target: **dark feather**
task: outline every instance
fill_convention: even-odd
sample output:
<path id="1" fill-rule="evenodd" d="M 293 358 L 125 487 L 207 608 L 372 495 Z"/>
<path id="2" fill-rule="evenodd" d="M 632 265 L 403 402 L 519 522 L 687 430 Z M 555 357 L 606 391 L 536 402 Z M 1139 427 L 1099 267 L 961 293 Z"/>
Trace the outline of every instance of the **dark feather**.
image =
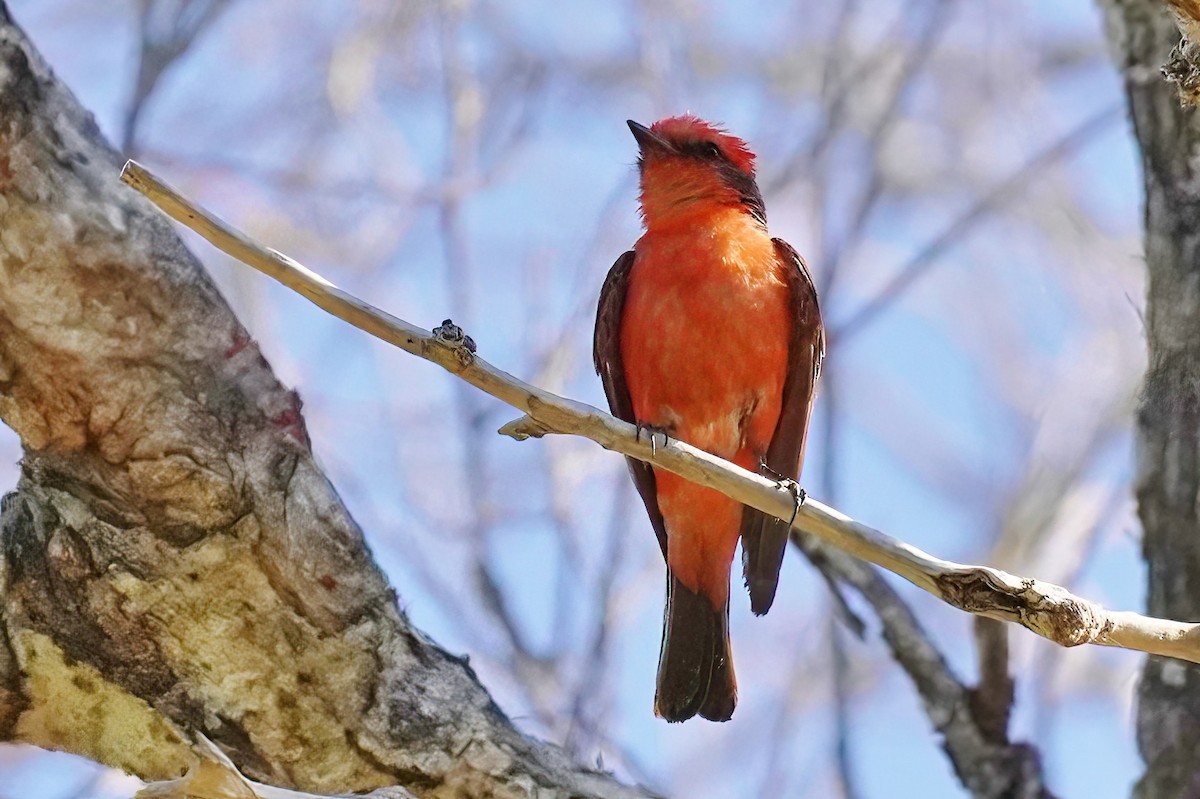
<path id="1" fill-rule="evenodd" d="M 611 412 L 614 416 L 632 424 L 637 424 L 626 380 L 620 345 L 621 324 L 630 271 L 635 259 L 635 253 L 629 250 L 618 259 L 608 273 L 600 294 L 594 338 L 594 361 L 596 372 L 600 376 Z M 654 472 L 650 466 L 633 458 L 626 458 L 627 465 L 636 488 L 645 506 L 665 560 L 667 552 L 667 539 L 664 521 L 658 505 Z"/>
<path id="2" fill-rule="evenodd" d="M 655 697 L 655 713 L 669 722 L 684 721 L 698 714 L 711 721 L 726 721 L 731 717 L 736 705 L 736 689 L 729 637 L 728 619 L 729 603 L 727 599 L 722 610 L 715 610 L 707 598 L 690 590 L 668 571 L 668 591 Z"/>
<path id="3" fill-rule="evenodd" d="M 739 201 L 744 210 L 748 213 L 761 225 L 765 228 L 767 223 L 765 205 L 756 181 L 753 175 L 743 172 L 731 164 L 726 164 L 721 167 L 721 175 L 725 182 L 737 190 L 739 194 Z"/>
<path id="4" fill-rule="evenodd" d="M 807 431 L 824 353 L 824 333 L 814 283 L 802 259 L 792 247 L 776 237 L 773 241 L 779 260 L 793 267 L 787 271 L 792 298 L 793 324 L 789 346 L 789 370 L 783 389 L 781 414 L 763 463 L 770 475 L 796 480 L 801 469 Z M 752 611 L 757 615 L 765 614 L 773 604 L 789 532 L 788 523 L 747 507 L 743 513 L 741 532 L 744 576 L 750 596 Z"/>
<path id="5" fill-rule="evenodd" d="M 711 163 L 718 172 L 722 181 L 737 191 L 740 205 L 760 224 L 765 227 L 767 222 L 764 202 L 753 172 L 742 170 L 721 152 L 720 147 L 710 140 L 699 140 L 675 144 L 675 152 L 680 155 Z M 643 165 L 639 159 L 639 168 Z"/>

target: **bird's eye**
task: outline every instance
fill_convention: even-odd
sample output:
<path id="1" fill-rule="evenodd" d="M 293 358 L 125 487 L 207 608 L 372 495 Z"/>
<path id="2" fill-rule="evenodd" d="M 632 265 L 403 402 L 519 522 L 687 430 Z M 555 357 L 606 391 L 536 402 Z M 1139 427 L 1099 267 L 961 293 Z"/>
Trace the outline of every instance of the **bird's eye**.
<path id="1" fill-rule="evenodd" d="M 702 152 L 706 158 L 722 158 L 723 154 L 718 144 L 714 142 L 705 142 Z"/>

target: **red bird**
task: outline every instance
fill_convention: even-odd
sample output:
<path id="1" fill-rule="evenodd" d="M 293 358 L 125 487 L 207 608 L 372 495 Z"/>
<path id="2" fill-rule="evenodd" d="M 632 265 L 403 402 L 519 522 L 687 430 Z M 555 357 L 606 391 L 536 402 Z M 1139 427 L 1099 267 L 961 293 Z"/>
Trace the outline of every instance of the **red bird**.
<path id="1" fill-rule="evenodd" d="M 768 234 L 763 202 L 755 180 L 754 155 L 741 140 L 696 117 L 688 115 L 660 120 L 650 128 L 628 121 L 639 146 L 640 204 L 645 233 L 611 268 L 600 295 L 594 342 L 595 364 L 613 414 L 644 429 L 672 436 L 747 468 L 785 481 L 798 478 L 816 383 L 824 353 L 824 337 L 815 288 L 803 261 L 789 244 Z M 667 600 L 654 713 L 668 721 L 683 721 L 697 714 L 714 721 L 729 720 L 737 701 L 728 630 L 730 568 L 739 537 L 742 542 L 744 574 L 754 614 L 766 614 L 774 598 L 790 525 L 674 475 L 629 458 L 629 466 L 668 565 Z"/>

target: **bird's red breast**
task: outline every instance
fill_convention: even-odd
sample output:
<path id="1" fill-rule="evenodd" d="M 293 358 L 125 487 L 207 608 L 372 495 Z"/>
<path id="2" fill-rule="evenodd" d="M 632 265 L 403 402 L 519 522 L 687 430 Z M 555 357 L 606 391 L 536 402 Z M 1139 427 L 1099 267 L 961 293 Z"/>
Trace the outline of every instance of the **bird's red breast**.
<path id="1" fill-rule="evenodd" d="M 737 209 L 717 204 L 693 209 L 684 217 L 650 227 L 636 245 L 620 338 L 630 395 L 637 418 L 691 444 L 752 470 L 766 451 L 778 421 L 792 324 L 789 291 L 772 243 L 762 226 Z M 741 505 L 716 491 L 698 486 L 667 472 L 657 471 L 658 500 L 670 532 L 669 566 L 682 582 L 720 607 L 728 596 L 729 570 L 739 535 Z"/>

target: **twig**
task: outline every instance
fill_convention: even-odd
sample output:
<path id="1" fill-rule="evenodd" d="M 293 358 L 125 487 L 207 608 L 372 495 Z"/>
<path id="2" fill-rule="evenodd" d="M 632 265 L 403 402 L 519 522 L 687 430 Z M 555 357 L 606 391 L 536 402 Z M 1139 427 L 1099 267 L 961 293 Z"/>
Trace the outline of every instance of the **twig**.
<path id="1" fill-rule="evenodd" d="M 841 799 L 856 799 L 861 796 L 855 772 L 851 737 L 850 700 L 850 665 L 845 649 L 844 633 L 836 619 L 831 618 L 827 627 L 832 660 L 832 674 L 834 701 L 835 739 L 834 751 Z"/>
<path id="2" fill-rule="evenodd" d="M 585 436 L 605 448 L 653 464 L 778 518 L 790 519 L 794 512 L 792 494 L 773 482 L 677 440 L 653 447 L 634 427 L 591 406 L 552 394 L 518 379 L 476 356 L 474 342 L 448 320 L 431 334 L 362 302 L 283 254 L 257 244 L 186 199 L 131 160 L 122 172 L 122 180 L 221 250 L 281 282 L 331 314 L 399 348 L 433 362 L 480 389 L 522 411 L 526 416 L 505 425 L 500 432 L 520 439 L 552 433 Z M 1200 663 L 1200 633 L 1196 624 L 1153 618 L 1127 611 L 1109 611 L 1056 585 L 1012 575 L 991 567 L 964 565 L 942 560 L 856 521 L 810 498 L 795 515 L 794 529 L 819 538 L 853 556 L 885 568 L 959 609 L 1020 625 L 1063 646 L 1094 644 L 1118 647 Z"/>
<path id="3" fill-rule="evenodd" d="M 901 598 L 894 587 L 875 569 L 860 561 L 838 552 L 830 552 L 827 561 L 839 580 L 855 588 L 876 613 L 882 625 L 882 634 L 894 658 L 912 681 L 930 720 L 942 736 L 945 750 L 959 778 L 973 796 L 1013 796 L 1047 798 L 1052 796 L 1043 785 L 1042 771 L 1036 751 L 1026 745 L 991 741 L 980 726 L 971 707 L 971 693 L 935 646 L 917 615 Z"/>
<path id="4" fill-rule="evenodd" d="M 979 683 L 971 693 L 972 714 L 983 734 L 993 743 L 1005 743 L 1008 739 L 1008 728 L 1015 692 L 1014 680 L 1009 672 L 1008 628 L 992 619 L 976 617 L 974 630 L 979 662 Z"/>

